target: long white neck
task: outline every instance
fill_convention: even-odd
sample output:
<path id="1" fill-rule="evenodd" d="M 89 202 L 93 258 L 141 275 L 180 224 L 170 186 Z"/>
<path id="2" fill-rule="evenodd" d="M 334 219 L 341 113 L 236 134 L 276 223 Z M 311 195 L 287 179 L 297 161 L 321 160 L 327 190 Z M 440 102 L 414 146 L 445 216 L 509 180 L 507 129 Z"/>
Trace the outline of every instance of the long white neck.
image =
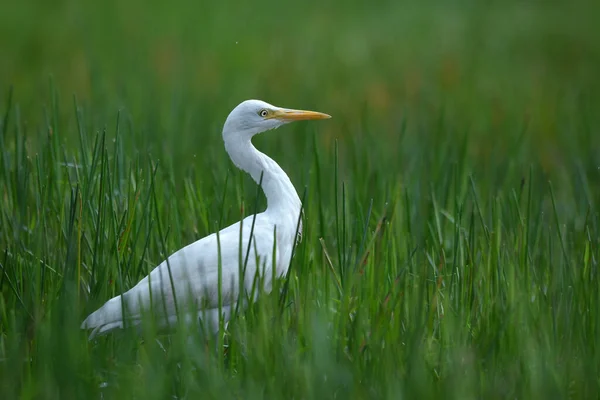
<path id="1" fill-rule="evenodd" d="M 232 161 L 237 167 L 251 175 L 253 179 L 257 184 L 261 184 L 262 189 L 267 199 L 267 208 L 266 212 L 278 217 L 282 217 L 281 222 L 286 221 L 288 225 L 293 224 L 287 227 L 295 229 L 301 209 L 301 202 L 295 189 L 288 176 L 278 164 L 272 159 L 255 148 L 251 142 L 250 138 L 244 138 L 237 136 L 232 138 L 224 137 L 225 148 Z"/>

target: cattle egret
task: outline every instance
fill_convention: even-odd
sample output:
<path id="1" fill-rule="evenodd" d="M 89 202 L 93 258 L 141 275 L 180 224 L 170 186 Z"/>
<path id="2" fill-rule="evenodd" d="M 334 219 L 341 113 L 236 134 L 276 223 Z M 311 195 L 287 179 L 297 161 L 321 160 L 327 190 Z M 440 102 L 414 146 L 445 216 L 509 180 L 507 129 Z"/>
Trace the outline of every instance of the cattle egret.
<path id="1" fill-rule="evenodd" d="M 203 238 L 177 251 L 152 270 L 150 274 L 128 291 L 109 300 L 100 308 L 88 316 L 81 325 L 81 329 L 93 329 L 90 338 L 127 326 L 137 326 L 141 324 L 143 310 L 152 310 L 153 316 L 157 317 L 161 327 L 167 327 L 177 320 L 177 310 L 192 305 L 200 321 L 214 333 L 218 331 L 219 313 L 219 275 L 221 275 L 221 299 L 223 320 L 227 322 L 238 300 L 241 287 L 246 295 L 250 293 L 259 274 L 265 292 L 271 292 L 273 276 L 280 277 L 286 274 L 291 260 L 293 247 L 302 228 L 300 223 L 301 201 L 288 176 L 276 162 L 253 146 L 251 139 L 255 135 L 293 121 L 326 119 L 331 116 L 319 112 L 288 109 L 274 106 L 259 100 L 247 100 L 238 105 L 227 117 L 222 132 L 225 148 L 233 163 L 240 169 L 248 173 L 262 188 L 267 200 L 267 207 L 264 212 L 248 216 L 241 221 Z M 192 320 L 193 315 L 183 312 L 187 321 Z M 245 274 L 240 284 L 240 274 L 245 264 Z M 222 269 L 219 274 L 219 260 Z"/>

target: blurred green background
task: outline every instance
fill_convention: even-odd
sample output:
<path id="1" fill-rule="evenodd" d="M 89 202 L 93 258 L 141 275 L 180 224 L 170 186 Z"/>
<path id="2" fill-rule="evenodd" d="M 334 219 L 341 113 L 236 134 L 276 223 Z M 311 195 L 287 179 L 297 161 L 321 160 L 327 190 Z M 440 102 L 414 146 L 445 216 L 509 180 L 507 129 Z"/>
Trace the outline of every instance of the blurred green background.
<path id="1" fill-rule="evenodd" d="M 251 2 L 143 1 L 127 0 L 97 4 L 84 1 L 6 2 L 0 15 L 0 93 L 7 93 L 12 84 L 21 116 L 31 132 L 43 132 L 48 126 L 48 106 L 55 101 L 62 129 L 61 146 L 78 145 L 74 98 L 82 108 L 88 137 L 105 128 L 114 129 L 119 109 L 125 122 L 124 148 L 166 161 L 178 175 L 190 169 L 219 171 L 223 157 L 220 129 L 230 109 L 246 98 L 258 98 L 282 106 L 321 110 L 335 117 L 319 127 L 316 139 L 327 155 L 332 155 L 335 141 L 340 140 L 340 179 L 350 179 L 353 170 L 370 171 L 373 179 L 397 171 L 396 180 L 433 182 L 461 154 L 439 156 L 446 144 L 464 142 L 463 168 L 491 185 L 492 194 L 511 178 L 511 187 L 518 186 L 532 164 L 543 182 L 549 179 L 568 179 L 575 167 L 597 174 L 600 163 L 599 107 L 600 103 L 600 36 L 597 25 L 600 7 L 595 1 L 500 2 L 382 1 L 375 4 L 364 1 L 279 2 L 264 0 Z M 312 151 L 312 139 L 304 135 L 273 135 L 268 139 L 258 138 L 264 150 L 278 158 L 297 186 L 307 185 L 307 179 L 299 179 L 307 164 L 293 166 L 280 159 L 296 153 L 305 161 Z M 33 151 L 41 141 L 31 138 L 26 143 Z"/>
<path id="2" fill-rule="evenodd" d="M 100 382 L 109 381 L 108 396 L 161 398 L 182 392 L 215 396 L 229 388 L 235 396 L 307 398 L 324 397 L 397 398 L 399 392 L 411 397 L 506 398 L 594 397 L 598 392 L 598 286 L 600 174 L 600 1 L 554 1 L 229 1 L 0 1 L 0 108 L 2 124 L 0 260 L 0 387 L 7 398 L 89 398 L 98 394 Z M 227 354 L 191 372 L 180 359 L 199 359 L 190 349 L 153 350 L 119 336 L 88 344 L 77 326 L 86 312 L 132 285 L 169 252 L 236 220 L 254 204 L 255 185 L 229 163 L 222 145 L 221 127 L 230 110 L 247 98 L 258 98 L 279 106 L 323 111 L 334 118 L 314 124 L 302 123 L 256 138 L 257 147 L 279 162 L 301 194 L 308 188 L 306 232 L 290 294 L 293 305 L 274 329 L 266 323 L 275 308 L 263 303 L 259 319 L 240 320 Z M 344 284 L 338 295 L 334 280 L 360 255 L 363 230 L 371 256 L 365 263 L 368 279 Z M 117 221 L 132 223 L 140 240 L 121 227 Z M 97 133 L 106 131 L 106 145 L 94 148 Z M 153 182 L 148 161 L 161 166 Z M 328 248 L 333 260 L 330 271 L 321 246 Z M 402 298 L 386 309 L 389 296 Z M 81 252 L 74 258 L 75 236 Z M 211 369 L 225 358 L 229 365 Z M 223 189 L 232 170 L 236 177 Z M 106 157 L 102 169 L 92 166 Z"/>
<path id="3" fill-rule="evenodd" d="M 79 101 L 109 115 L 97 117 L 102 123 L 119 108 L 126 108 L 136 119 L 161 118 L 178 125 L 179 131 L 163 125 L 163 139 L 178 151 L 201 146 L 211 128 L 218 129 L 228 111 L 245 98 L 260 98 L 278 104 L 324 109 L 336 118 L 322 128 L 323 141 L 361 134 L 360 123 L 374 126 L 381 141 L 394 140 L 400 118 L 417 113 L 424 120 L 436 120 L 441 108 L 457 131 L 466 131 L 487 137 L 472 151 L 487 159 L 495 145 L 506 146 L 505 136 L 513 123 L 526 124 L 531 156 L 546 167 L 561 160 L 561 145 L 578 139 L 563 128 L 571 111 L 583 109 L 593 115 L 598 106 L 598 71 L 600 63 L 600 42 L 597 24 L 600 6 L 592 1 L 499 2 L 383 1 L 375 3 L 360 1 L 279 2 L 262 0 L 249 2 L 147 1 L 127 0 L 96 3 L 84 1 L 46 1 L 4 2 L 0 16 L 0 72 L 3 94 L 12 84 L 23 111 L 34 124 L 37 105 L 48 98 L 48 76 L 52 76 L 61 96 L 63 113 L 72 117 L 72 94 L 76 94 Z"/>

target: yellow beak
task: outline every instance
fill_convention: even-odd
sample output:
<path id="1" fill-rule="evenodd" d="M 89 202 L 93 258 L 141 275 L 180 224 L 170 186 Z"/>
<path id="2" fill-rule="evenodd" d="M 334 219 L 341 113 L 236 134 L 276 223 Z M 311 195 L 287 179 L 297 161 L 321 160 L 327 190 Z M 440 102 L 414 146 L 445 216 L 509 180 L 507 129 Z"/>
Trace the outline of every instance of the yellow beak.
<path id="1" fill-rule="evenodd" d="M 315 120 L 326 119 L 332 118 L 330 115 L 314 111 L 310 111 L 289 109 L 277 109 L 267 118 L 271 119 L 272 118 L 284 121 Z"/>

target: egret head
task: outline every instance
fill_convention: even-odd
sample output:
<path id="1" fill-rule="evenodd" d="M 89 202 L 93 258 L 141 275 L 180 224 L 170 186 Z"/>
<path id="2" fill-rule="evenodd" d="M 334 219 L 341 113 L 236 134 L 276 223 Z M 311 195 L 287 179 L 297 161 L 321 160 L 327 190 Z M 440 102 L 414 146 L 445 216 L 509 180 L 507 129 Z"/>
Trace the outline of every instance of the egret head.
<path id="1" fill-rule="evenodd" d="M 301 120 L 311 120 L 332 118 L 328 115 L 323 113 L 313 111 L 297 110 L 277 107 L 260 100 L 246 100 L 233 109 L 227 118 L 223 130 L 223 137 L 234 135 L 239 138 L 250 138 L 259 133 L 276 128 L 289 122 Z"/>

